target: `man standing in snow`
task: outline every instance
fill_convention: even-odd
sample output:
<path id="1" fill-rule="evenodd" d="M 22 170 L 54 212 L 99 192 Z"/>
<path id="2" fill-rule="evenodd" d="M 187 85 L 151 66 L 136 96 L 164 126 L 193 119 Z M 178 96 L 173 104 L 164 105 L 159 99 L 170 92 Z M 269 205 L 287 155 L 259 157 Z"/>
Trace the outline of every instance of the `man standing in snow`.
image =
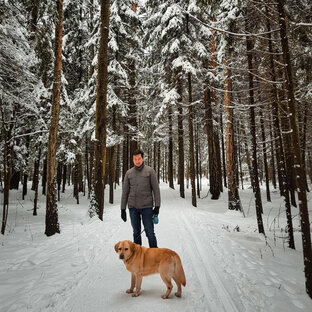
<path id="1" fill-rule="evenodd" d="M 153 214 L 154 215 L 158 216 L 160 204 L 160 189 L 154 169 L 144 164 L 144 154 L 142 150 L 136 149 L 133 154 L 133 160 L 134 166 L 126 172 L 123 183 L 121 202 L 121 217 L 124 222 L 127 220 L 126 209 L 127 202 L 128 205 L 132 228 L 133 228 L 133 235 L 134 243 L 142 245 L 141 232 L 141 218 L 142 220 L 149 243 L 149 248 L 157 248 L 157 242 L 154 230 Z"/>

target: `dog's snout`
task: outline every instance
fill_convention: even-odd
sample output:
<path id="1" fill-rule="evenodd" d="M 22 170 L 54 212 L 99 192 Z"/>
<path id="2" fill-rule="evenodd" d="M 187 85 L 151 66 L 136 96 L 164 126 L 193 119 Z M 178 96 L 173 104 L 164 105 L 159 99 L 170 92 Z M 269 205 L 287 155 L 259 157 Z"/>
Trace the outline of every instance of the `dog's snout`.
<path id="1" fill-rule="evenodd" d="M 124 254 L 120 254 L 119 258 L 122 259 L 124 259 Z"/>

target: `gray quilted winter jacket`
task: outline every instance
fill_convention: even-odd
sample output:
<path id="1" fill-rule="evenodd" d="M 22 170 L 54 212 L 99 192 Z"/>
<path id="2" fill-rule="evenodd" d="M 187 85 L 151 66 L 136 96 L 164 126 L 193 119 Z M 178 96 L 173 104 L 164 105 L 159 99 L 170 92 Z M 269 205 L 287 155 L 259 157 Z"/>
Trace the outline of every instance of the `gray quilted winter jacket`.
<path id="1" fill-rule="evenodd" d="M 134 207 L 139 209 L 143 208 L 160 206 L 160 191 L 159 186 L 156 175 L 154 169 L 144 164 L 139 168 L 135 166 L 128 170 L 125 175 L 123 183 L 121 203 L 121 209 L 126 209 L 127 202 L 130 208 Z"/>

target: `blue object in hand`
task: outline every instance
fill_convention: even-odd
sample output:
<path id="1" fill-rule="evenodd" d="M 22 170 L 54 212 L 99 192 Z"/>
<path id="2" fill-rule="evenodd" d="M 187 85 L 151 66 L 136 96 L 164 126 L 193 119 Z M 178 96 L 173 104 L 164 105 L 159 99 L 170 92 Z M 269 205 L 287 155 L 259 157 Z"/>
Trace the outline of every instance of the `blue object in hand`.
<path id="1" fill-rule="evenodd" d="M 159 220 L 157 215 L 153 215 L 152 219 L 153 217 L 153 222 L 154 224 L 158 224 Z"/>

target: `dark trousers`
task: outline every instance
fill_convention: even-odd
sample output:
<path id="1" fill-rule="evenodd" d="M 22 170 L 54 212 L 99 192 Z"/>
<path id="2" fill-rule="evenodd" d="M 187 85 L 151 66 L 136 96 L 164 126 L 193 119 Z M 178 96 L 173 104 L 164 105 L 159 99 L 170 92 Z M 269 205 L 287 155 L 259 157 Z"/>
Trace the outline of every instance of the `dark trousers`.
<path id="1" fill-rule="evenodd" d="M 157 248 L 157 242 L 156 237 L 154 231 L 154 225 L 152 217 L 152 208 L 144 208 L 140 209 L 134 208 L 129 208 L 131 223 L 133 230 L 133 235 L 134 243 L 141 245 L 142 245 L 141 232 L 141 220 L 142 218 L 144 228 L 148 239 L 150 249 L 151 248 Z"/>

